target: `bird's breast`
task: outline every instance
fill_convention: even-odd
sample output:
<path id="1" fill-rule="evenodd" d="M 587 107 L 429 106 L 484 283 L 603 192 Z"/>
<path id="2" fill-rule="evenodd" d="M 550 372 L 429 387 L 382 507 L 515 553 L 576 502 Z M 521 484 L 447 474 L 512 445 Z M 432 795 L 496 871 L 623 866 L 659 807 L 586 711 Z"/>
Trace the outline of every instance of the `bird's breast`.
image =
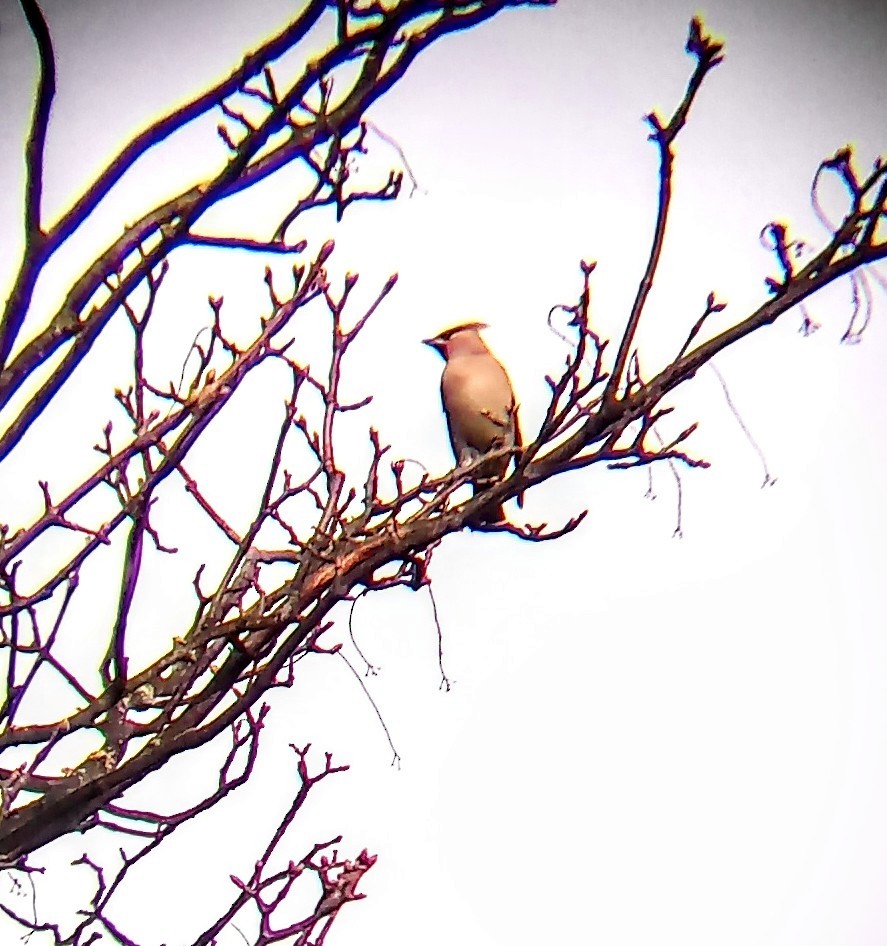
<path id="1" fill-rule="evenodd" d="M 513 436 L 511 417 L 513 398 L 510 382 L 504 370 L 490 355 L 483 359 L 461 358 L 447 363 L 442 376 L 442 396 L 450 424 L 457 436 L 479 451 L 486 451 L 497 440 L 506 443 L 512 442 Z"/>

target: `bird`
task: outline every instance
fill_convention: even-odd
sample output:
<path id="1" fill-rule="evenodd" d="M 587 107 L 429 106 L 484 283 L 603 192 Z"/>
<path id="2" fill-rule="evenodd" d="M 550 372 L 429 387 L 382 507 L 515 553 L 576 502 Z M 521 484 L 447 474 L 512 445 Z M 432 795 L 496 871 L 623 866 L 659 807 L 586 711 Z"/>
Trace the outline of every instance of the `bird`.
<path id="1" fill-rule="evenodd" d="M 480 333 L 488 325 L 480 322 L 468 322 L 451 327 L 423 342 L 440 354 L 445 361 L 441 381 L 441 395 L 453 452 L 458 465 L 470 464 L 486 453 L 508 447 L 521 449 L 522 443 L 514 394 L 508 374 L 486 345 Z M 473 484 L 474 492 L 505 476 L 513 456 L 506 453 L 479 466 Z M 507 520 L 501 502 L 493 502 L 483 507 L 477 517 L 477 524 L 501 523 Z M 522 497 L 518 495 L 518 506 L 522 505 Z"/>

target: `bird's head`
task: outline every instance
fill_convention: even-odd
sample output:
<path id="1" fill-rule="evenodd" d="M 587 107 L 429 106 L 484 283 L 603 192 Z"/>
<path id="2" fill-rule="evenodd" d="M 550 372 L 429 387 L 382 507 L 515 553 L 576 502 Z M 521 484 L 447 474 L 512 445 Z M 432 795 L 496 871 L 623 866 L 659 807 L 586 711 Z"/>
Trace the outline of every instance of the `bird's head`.
<path id="1" fill-rule="evenodd" d="M 432 338 L 423 340 L 423 343 L 437 351 L 444 359 L 448 359 L 454 354 L 468 354 L 488 351 L 479 331 L 488 327 L 485 323 L 477 322 L 469 322 L 448 328 Z"/>

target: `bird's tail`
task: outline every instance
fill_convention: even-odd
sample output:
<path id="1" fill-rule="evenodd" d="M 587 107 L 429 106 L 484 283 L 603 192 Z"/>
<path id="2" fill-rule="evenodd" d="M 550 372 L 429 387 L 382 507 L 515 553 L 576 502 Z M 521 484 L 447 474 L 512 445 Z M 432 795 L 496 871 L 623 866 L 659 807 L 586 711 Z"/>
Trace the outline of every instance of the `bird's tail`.
<path id="1" fill-rule="evenodd" d="M 485 525 L 501 523 L 507 521 L 502 501 L 491 501 L 480 508 L 473 518 L 476 525 Z M 494 483 L 496 480 L 488 479 L 475 482 L 472 486 L 475 494 Z"/>
<path id="2" fill-rule="evenodd" d="M 476 521 L 480 524 L 497 524 L 507 521 L 502 502 L 495 502 L 483 506 L 477 515 Z"/>

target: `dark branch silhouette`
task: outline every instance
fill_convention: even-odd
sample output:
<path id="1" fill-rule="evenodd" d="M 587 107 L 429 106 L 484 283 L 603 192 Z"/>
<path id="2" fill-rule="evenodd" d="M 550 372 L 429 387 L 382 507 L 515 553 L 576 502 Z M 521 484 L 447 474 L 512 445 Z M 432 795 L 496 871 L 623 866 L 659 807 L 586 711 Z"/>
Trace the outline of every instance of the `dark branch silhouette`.
<path id="1" fill-rule="evenodd" d="M 105 866 L 87 852 L 76 863 L 93 878 L 94 894 L 72 925 L 0 906 L 6 915 L 57 943 L 139 942 L 110 906 L 134 867 L 184 824 L 223 802 L 253 775 L 272 689 L 291 687 L 305 655 L 336 653 L 334 607 L 375 590 L 428 587 L 431 555 L 445 537 L 477 522 L 479 511 L 568 471 L 601 462 L 615 469 L 658 463 L 706 466 L 689 452 L 695 423 L 666 434 L 660 423 L 676 409 L 663 401 L 721 351 L 797 307 L 838 278 L 850 278 L 854 308 L 845 338 L 858 338 L 872 314 L 873 287 L 885 284 L 872 265 L 886 258 L 887 164 L 881 159 L 865 173 L 848 147 L 822 162 L 813 183 L 812 200 L 823 176 L 836 175 L 847 193 L 847 210 L 822 242 L 802 260 L 787 225 L 775 221 L 765 229 L 777 270 L 765 282 L 770 297 L 754 311 L 724 326 L 725 305 L 712 292 L 669 365 L 645 379 L 635 340 L 667 235 L 676 141 L 709 72 L 723 60 L 723 47 L 694 19 L 686 47 L 694 65 L 683 97 L 669 120 L 647 116 L 659 157 L 659 198 L 649 256 L 621 337 L 614 345 L 593 329 L 592 263 L 581 262 L 578 301 L 551 309 L 569 317 L 561 336 L 569 346 L 561 375 L 549 378 L 550 398 L 540 429 L 521 452 L 512 475 L 461 500 L 479 461 L 434 478 L 420 466 L 392 456 L 380 432 L 367 428 L 368 463 L 346 469 L 341 448 L 342 418 L 360 411 L 374 394 L 343 394 L 355 342 L 396 284 L 394 274 L 360 304 L 355 274 L 334 285 L 326 270 L 335 245 L 310 246 L 297 232 L 306 215 L 327 206 L 340 218 L 355 202 L 392 200 L 400 191 L 402 174 L 395 171 L 374 190 L 352 190 L 350 162 L 366 150 L 366 108 L 403 76 L 420 51 L 448 33 L 472 27 L 507 7 L 544 2 L 409 0 L 383 5 L 357 0 L 311 1 L 281 32 L 252 53 L 228 77 L 135 136 L 59 219 L 48 225 L 41 211 L 44 146 L 56 82 L 50 31 L 36 1 L 21 0 L 41 63 L 32 124 L 25 148 L 24 253 L 0 326 L 0 463 L 46 435 L 36 423 L 120 311 L 131 335 L 131 378 L 116 394 L 116 417 L 95 420 L 97 464 L 58 496 L 41 480 L 43 507 L 34 516 L 3 503 L 8 523 L 0 526 L 0 644 L 5 680 L 0 719 L 0 863 L 36 884 L 41 878 L 29 858 L 48 843 L 76 831 L 87 849 L 93 836 L 111 833 L 129 841 L 117 865 Z M 224 929 L 253 922 L 253 943 L 322 943 L 340 908 L 362 896 L 355 888 L 375 859 L 365 851 L 349 858 L 337 853 L 341 838 L 319 842 L 300 859 L 282 853 L 284 836 L 317 783 L 342 770 L 327 754 L 320 768 L 295 746 L 297 785 L 277 831 L 241 876 L 232 878 L 234 892 L 193 943 L 209 946 Z M 129 226 L 73 279 L 58 310 L 45 321 L 31 320 L 34 290 L 53 257 L 143 155 L 195 118 L 215 114 L 224 158 L 216 175 L 194 183 Z M 189 245 L 293 256 L 292 283 L 284 287 L 266 271 L 267 306 L 253 320 L 251 341 L 238 343 L 228 331 L 224 299 L 209 297 L 209 328 L 196 338 L 177 383 L 155 371 L 145 344 L 146 330 L 164 317 L 160 299 L 176 248 Z M 269 365 L 285 371 L 290 386 L 262 487 L 247 525 L 230 519 L 193 455 L 210 430 L 226 429 L 226 407 L 245 382 Z M 194 594 L 189 622 L 167 629 L 167 649 L 153 658 L 135 658 L 136 619 L 149 561 L 179 555 L 160 525 L 172 484 L 178 486 L 227 550 L 224 568 L 202 565 L 184 578 Z M 284 208 L 272 232 L 259 239 L 207 232 L 198 225 L 209 208 L 297 163 L 312 182 Z M 216 785 L 199 801 L 170 812 L 133 808 L 125 795 L 182 752 L 197 752 L 215 740 L 229 740 Z M 71 659 L 72 602 L 79 601 L 93 559 L 114 553 L 119 577 L 104 590 L 111 618 L 89 631 L 102 652 Z M 287 83 L 277 61 L 333 16 L 337 39 Z M 324 365 L 304 361 L 293 322 L 310 310 L 327 318 L 330 355 Z M 586 515 L 581 509 L 565 523 L 483 526 L 531 542 L 555 539 L 578 528 Z M 281 904 L 312 877 L 318 897 L 303 919 L 283 922 Z M 64 537 L 64 560 L 40 559 L 42 541 Z M 94 748 L 70 766 L 55 761 L 88 740 Z M 34 694 L 52 695 L 44 712 Z"/>

